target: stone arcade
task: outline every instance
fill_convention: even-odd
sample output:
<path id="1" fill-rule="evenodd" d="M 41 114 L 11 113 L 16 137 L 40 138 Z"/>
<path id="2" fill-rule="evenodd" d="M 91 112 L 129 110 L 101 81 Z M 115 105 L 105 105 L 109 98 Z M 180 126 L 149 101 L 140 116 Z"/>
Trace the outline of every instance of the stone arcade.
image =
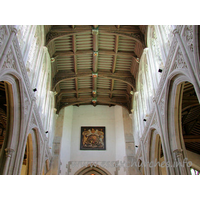
<path id="1" fill-rule="evenodd" d="M 140 25 L 130 26 L 118 25 L 106 26 L 100 25 L 83 26 L 73 25 L 49 26 L 23 25 L 15 26 L 0 25 L 0 32 L 0 171 L 0 175 L 127 175 L 183 175 L 198 174 L 200 170 L 200 97 L 199 26 L 184 25 L 174 26 L 170 25 L 148 26 Z M 84 145 L 87 141 L 88 148 L 94 144 L 97 149 L 80 150 L 81 138 L 81 127 L 92 127 L 91 131 L 85 128 Z M 98 149 L 98 144 L 105 145 L 105 149 Z M 105 127 L 105 133 L 100 129 L 94 127 Z"/>

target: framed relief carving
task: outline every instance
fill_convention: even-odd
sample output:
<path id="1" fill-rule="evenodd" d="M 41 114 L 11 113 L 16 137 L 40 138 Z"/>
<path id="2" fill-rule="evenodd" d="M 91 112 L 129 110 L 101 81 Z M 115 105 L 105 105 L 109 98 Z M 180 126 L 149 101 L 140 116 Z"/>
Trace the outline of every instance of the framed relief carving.
<path id="1" fill-rule="evenodd" d="M 80 150 L 106 150 L 106 146 L 105 127 L 96 127 L 91 126 L 89 127 L 81 127 L 81 137 L 80 146 Z"/>

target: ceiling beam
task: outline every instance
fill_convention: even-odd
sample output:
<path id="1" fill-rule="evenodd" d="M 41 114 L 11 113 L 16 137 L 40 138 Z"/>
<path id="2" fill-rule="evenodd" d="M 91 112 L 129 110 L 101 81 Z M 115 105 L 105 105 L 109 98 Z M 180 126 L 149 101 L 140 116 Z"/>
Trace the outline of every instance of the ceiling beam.
<path id="1" fill-rule="evenodd" d="M 113 60 L 112 73 L 115 73 L 117 58 L 118 47 L 119 41 L 119 36 L 115 36 L 115 50 L 114 48 L 115 55 L 113 56 Z M 112 98 L 112 92 L 114 88 L 114 81 L 112 78 L 111 83 L 111 89 L 110 98 Z"/>
<path id="2" fill-rule="evenodd" d="M 132 74 L 130 72 L 129 74 L 121 72 L 115 73 L 114 74 L 110 72 L 111 73 L 102 72 L 98 72 L 98 76 L 101 77 L 109 79 L 111 79 L 119 81 L 126 83 L 132 87 L 135 92 L 135 80 Z M 71 73 L 65 73 L 63 72 L 59 74 L 58 73 L 56 74 L 53 80 L 53 83 L 52 90 L 55 91 L 56 86 L 60 83 L 67 80 L 83 77 L 91 77 L 92 75 L 92 73 L 87 73 L 89 72 L 84 73 L 80 73 L 78 72 L 77 74 Z"/>
<path id="3" fill-rule="evenodd" d="M 115 49 L 114 50 L 115 54 L 113 58 L 113 64 L 112 69 L 112 73 L 116 72 L 115 71 L 117 58 L 118 48 L 119 40 L 119 36 L 115 36 Z"/>
<path id="4" fill-rule="evenodd" d="M 111 82 L 110 93 L 110 98 L 112 98 L 113 91 L 114 87 L 114 80 L 112 78 Z"/>
<path id="5" fill-rule="evenodd" d="M 64 98 L 64 97 L 59 101 L 62 103 L 70 103 L 77 102 L 90 101 L 88 100 L 92 101 L 93 97 L 91 96 L 85 96 L 83 97 L 78 97 L 80 98 L 72 97 Z M 125 98 L 121 97 L 113 97 L 112 99 L 108 97 L 106 97 L 98 96 L 97 99 L 97 101 L 108 102 L 112 101 L 114 103 L 115 101 L 115 103 L 119 102 L 122 103 L 127 103 L 127 99 L 124 97 Z"/>
<path id="6" fill-rule="evenodd" d="M 59 105 L 61 106 L 57 107 L 57 114 L 59 114 L 59 111 L 63 108 L 69 106 L 75 105 L 79 104 L 77 105 L 85 104 L 89 104 L 93 105 L 91 103 L 91 99 L 89 99 L 84 101 L 80 101 L 69 103 L 63 103 Z M 103 104 L 104 105 L 109 105 L 107 106 L 112 105 L 118 105 L 123 107 L 128 110 L 129 113 L 131 113 L 131 110 L 130 112 L 129 108 L 125 102 L 125 104 L 120 102 L 106 101 L 102 100 L 98 101 L 97 99 L 97 104 L 99 105 Z"/>
<path id="7" fill-rule="evenodd" d="M 57 79 L 70 78 L 72 79 L 76 77 L 92 76 L 92 70 L 88 69 L 83 69 L 85 70 L 78 70 L 78 72 L 76 75 L 73 71 L 69 70 L 61 70 L 56 73 L 54 77 L 57 81 Z M 98 73 L 99 76 L 104 76 L 102 75 L 111 76 L 109 75 L 114 76 L 122 77 L 126 78 L 125 77 L 131 78 L 134 76 L 128 71 L 117 71 L 113 74 L 110 70 L 99 70 Z"/>
<path id="8" fill-rule="evenodd" d="M 62 89 L 57 95 L 61 94 L 65 94 L 76 93 L 76 90 L 74 90 Z M 87 89 L 83 88 L 80 88 L 78 91 L 78 93 L 88 93 L 92 92 L 92 89 L 88 89 L 87 87 Z M 128 91 L 122 90 L 113 90 L 112 93 L 115 94 L 124 94 L 124 96 L 127 92 Z M 98 93 L 110 94 L 108 93 L 112 92 L 108 89 L 97 89 Z"/>
<path id="9" fill-rule="evenodd" d="M 98 28 L 97 30 L 98 26 L 96 25 L 94 25 L 94 29 L 92 29 L 93 41 L 93 72 L 96 73 L 98 69 Z M 96 97 L 97 93 L 96 94 L 97 86 L 97 82 L 98 76 L 94 75 L 96 76 L 93 76 L 92 81 L 93 88 L 93 92 L 92 94 L 94 98 Z"/>
<path id="10" fill-rule="evenodd" d="M 77 73 L 77 64 L 76 51 L 76 35 L 73 35 L 72 38 L 72 45 L 74 60 L 74 72 Z"/>
<path id="11" fill-rule="evenodd" d="M 73 35 L 72 38 L 72 47 L 74 55 L 73 58 L 74 56 L 74 73 L 77 74 L 77 56 L 75 55 L 76 51 L 76 35 Z M 76 77 L 74 81 L 75 81 L 75 82 L 76 97 L 78 98 L 79 97 L 78 92 L 78 80 Z"/>
<path id="12" fill-rule="evenodd" d="M 145 48 L 146 47 L 143 33 L 140 31 L 139 26 L 121 27 L 120 29 L 115 26 L 99 26 L 99 33 L 114 35 L 116 35 L 126 37 L 139 43 Z M 59 27 L 61 26 L 52 26 L 51 30 L 47 33 L 46 38 L 46 42 L 45 46 L 48 46 L 50 42 L 51 42 L 61 37 L 73 35 L 79 33 L 91 33 L 92 29 L 92 27 L 90 26 L 82 26 L 78 27 L 78 26 L 74 29 L 65 26 Z"/>
<path id="13" fill-rule="evenodd" d="M 69 90 L 65 89 L 64 91 L 64 89 L 60 91 L 57 95 L 57 101 L 56 101 L 57 103 L 62 99 L 63 95 L 68 94 L 76 94 L 76 90 Z M 97 89 L 97 93 L 100 95 L 101 94 L 110 94 L 111 92 L 111 90 L 107 89 Z M 126 95 L 127 93 L 127 91 L 121 90 L 114 90 L 113 89 L 112 94 L 121 95 Z M 87 93 L 91 93 L 92 91 L 92 89 L 82 89 L 84 88 L 78 90 L 79 95 L 80 94 Z"/>
<path id="14" fill-rule="evenodd" d="M 93 53 L 93 51 L 91 50 L 84 50 L 80 51 L 81 50 L 75 52 L 77 53 L 72 52 L 74 51 L 57 51 L 53 54 L 52 58 L 60 57 L 64 56 L 64 57 L 68 56 L 81 55 L 92 55 Z M 120 52 L 105 50 L 99 50 L 98 53 L 100 55 L 110 55 L 114 56 L 127 57 L 135 57 L 133 58 L 137 59 L 137 55 L 133 52 L 124 52 L 120 51 Z"/>
<path id="15" fill-rule="evenodd" d="M 200 142 L 200 135 L 183 135 L 184 142 Z"/>
<path id="16" fill-rule="evenodd" d="M 122 26 L 120 28 L 120 25 L 87 25 L 79 25 L 81 26 L 76 26 L 76 32 L 79 32 L 89 30 L 91 31 L 94 28 L 99 28 L 99 30 L 104 31 L 113 32 L 111 31 L 116 31 L 123 32 L 128 34 L 141 33 L 140 27 L 136 25 L 132 25 Z M 60 25 L 62 26 L 57 25 L 53 25 L 47 34 L 51 32 L 54 33 L 70 33 L 72 32 L 72 28 L 66 25 Z M 120 30 L 117 29 L 121 28 L 120 29 Z"/>

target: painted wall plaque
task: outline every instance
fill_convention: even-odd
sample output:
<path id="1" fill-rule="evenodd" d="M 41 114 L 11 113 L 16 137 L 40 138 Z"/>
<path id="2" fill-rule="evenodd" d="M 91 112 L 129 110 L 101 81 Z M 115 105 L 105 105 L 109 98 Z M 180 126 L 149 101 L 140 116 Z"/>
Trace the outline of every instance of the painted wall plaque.
<path id="1" fill-rule="evenodd" d="M 106 150 L 106 146 L 105 127 L 96 127 L 91 126 L 89 127 L 81 127 L 81 135 L 80 150 Z"/>

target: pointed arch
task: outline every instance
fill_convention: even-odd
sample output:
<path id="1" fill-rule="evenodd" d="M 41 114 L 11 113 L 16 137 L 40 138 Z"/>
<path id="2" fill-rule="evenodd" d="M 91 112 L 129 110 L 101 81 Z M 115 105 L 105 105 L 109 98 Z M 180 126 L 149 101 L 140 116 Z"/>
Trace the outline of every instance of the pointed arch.
<path id="1" fill-rule="evenodd" d="M 111 175 L 111 173 L 109 171 L 102 167 L 98 165 L 99 166 L 89 165 L 87 167 L 83 167 L 78 170 L 74 175 L 93 175 L 91 174 L 96 175 Z"/>

